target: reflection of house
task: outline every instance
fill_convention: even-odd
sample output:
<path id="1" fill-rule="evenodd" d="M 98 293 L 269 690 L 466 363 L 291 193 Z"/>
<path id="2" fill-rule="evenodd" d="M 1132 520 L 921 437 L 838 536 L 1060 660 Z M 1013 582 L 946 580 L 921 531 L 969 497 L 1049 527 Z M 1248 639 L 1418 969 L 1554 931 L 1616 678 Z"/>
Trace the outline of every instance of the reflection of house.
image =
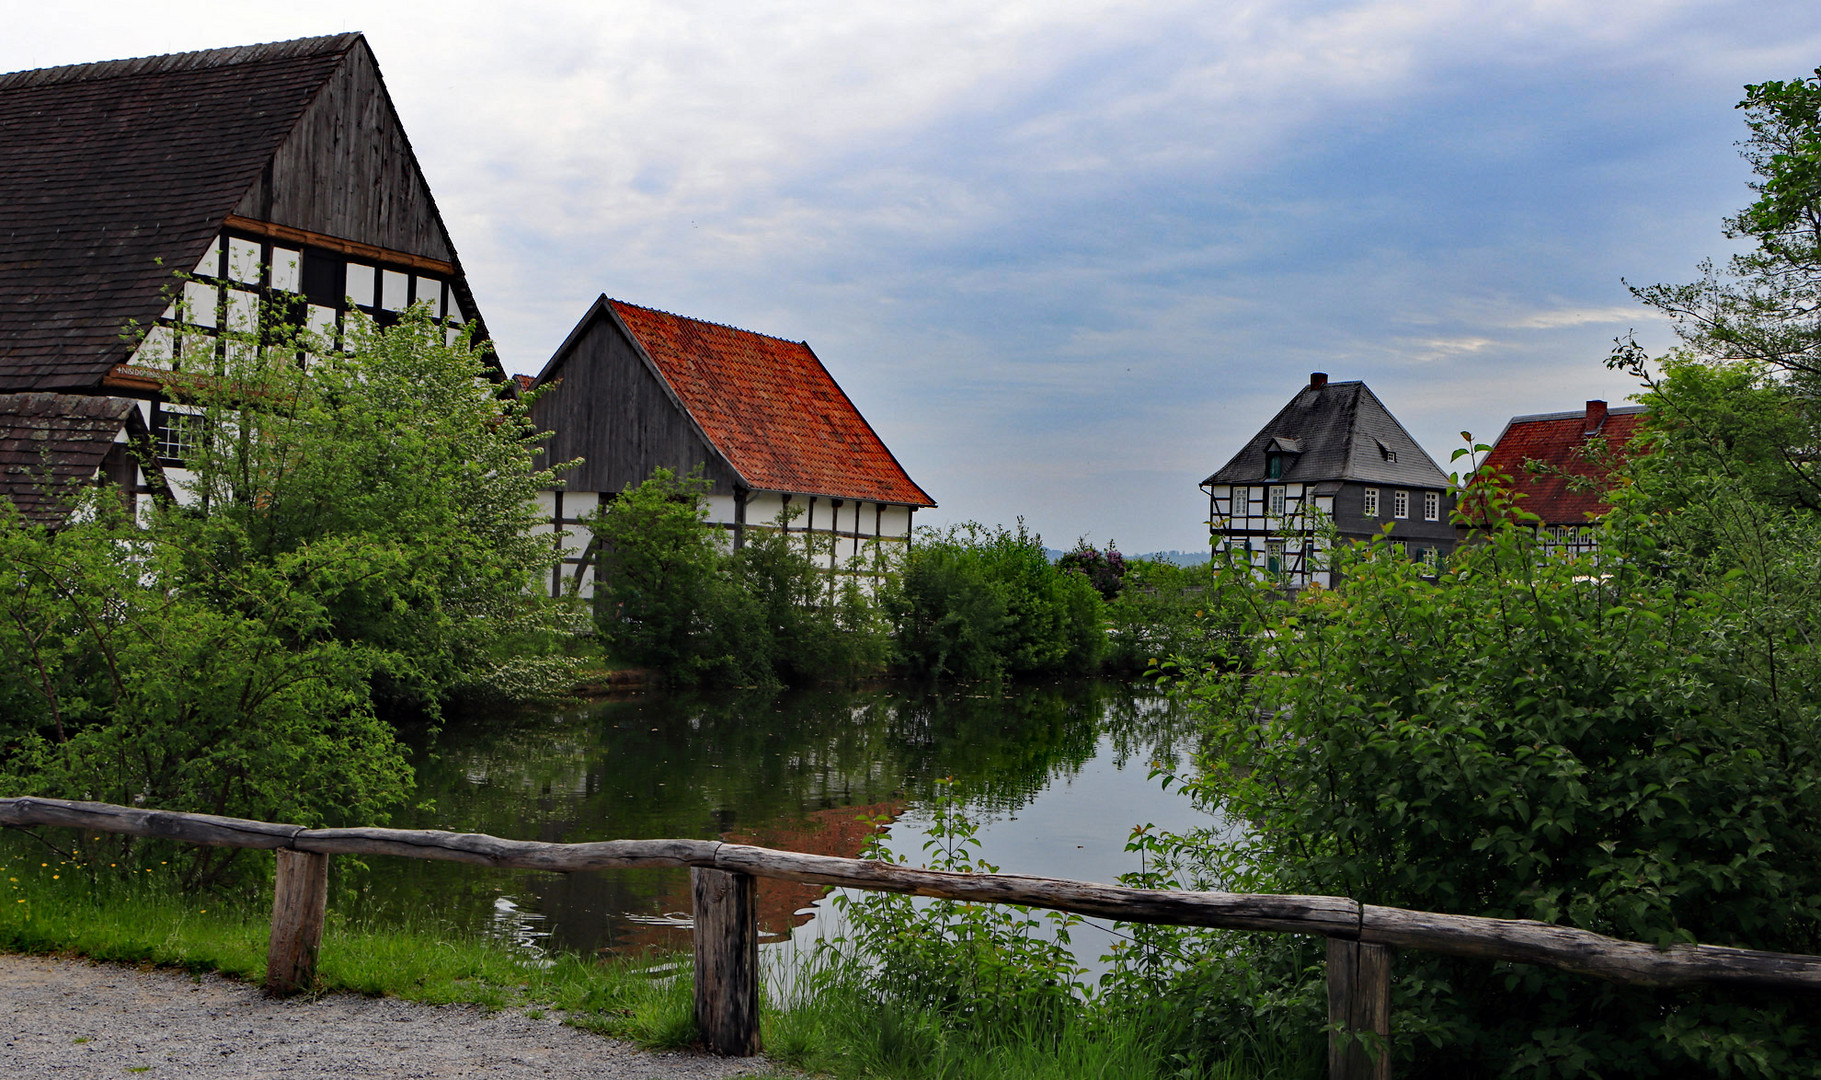
<path id="1" fill-rule="evenodd" d="M 71 403 L 71 396 L 133 401 L 141 424 L 168 454 L 181 439 L 182 409 L 167 402 L 164 389 L 173 372 L 211 371 L 220 349 L 219 330 L 255 330 L 261 300 L 282 301 L 299 321 L 333 337 L 351 306 L 385 323 L 414 300 L 456 323 L 476 318 L 476 310 L 445 228 L 385 90 L 373 54 L 359 34 L 0 74 L 0 392 L 40 392 L 10 404 L 0 441 L 36 430 L 60 446 L 58 470 L 107 456 L 121 429 L 94 422 L 113 407 Z M 117 461 L 107 467 L 131 491 L 147 491 L 145 470 Z M 192 271 L 179 306 L 170 303 L 175 270 Z M 148 330 L 141 342 L 122 338 L 128 324 Z"/>
<path id="2" fill-rule="evenodd" d="M 1587 401 L 1584 410 L 1512 417 L 1480 468 L 1482 473 L 1496 472 L 1509 478 L 1518 509 L 1539 516 L 1539 535 L 1545 547 L 1570 553 L 1591 551 L 1595 546 L 1593 521 L 1611 508 L 1603 497 L 1610 488 L 1610 471 L 1625 458 L 1647 410 L 1642 406 L 1609 407 L 1604 400 Z"/>
<path id="3" fill-rule="evenodd" d="M 569 531 L 566 556 L 552 571 L 552 590 L 574 586 L 584 595 L 592 594 L 591 537 L 581 521 L 625 487 L 643 482 L 659 466 L 683 476 L 698 468 L 709 483 L 710 520 L 727 528 L 733 547 L 742 545 L 747 528 L 769 526 L 788 509 L 797 513 L 788 528 L 819 538 L 823 565 L 842 566 L 874 545 L 897 546 L 907 543 L 915 510 L 935 505 L 904 470 L 806 344 L 644 308 L 602 296 L 572 332 L 536 380 L 546 391 L 533 405 L 533 421 L 552 434 L 546 445 L 547 461 L 584 460 L 562 477 L 562 488 L 544 493 L 546 515 Z"/>
<path id="4" fill-rule="evenodd" d="M 1448 478 L 1362 381 L 1330 383 L 1324 373 L 1315 373 L 1304 388 L 1223 467 L 1201 484 L 1210 497 L 1210 527 L 1214 547 L 1293 587 L 1334 584 L 1324 559 L 1329 529 L 1341 540 L 1365 540 L 1389 527 L 1392 544 L 1429 563 L 1452 551 L 1455 533 L 1449 519 L 1453 499 Z"/>

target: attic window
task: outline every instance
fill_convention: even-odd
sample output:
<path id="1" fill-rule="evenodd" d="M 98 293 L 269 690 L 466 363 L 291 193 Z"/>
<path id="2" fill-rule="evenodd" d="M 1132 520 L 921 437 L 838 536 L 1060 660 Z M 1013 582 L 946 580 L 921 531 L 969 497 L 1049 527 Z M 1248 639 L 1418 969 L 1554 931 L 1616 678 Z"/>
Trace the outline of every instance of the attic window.
<path id="1" fill-rule="evenodd" d="M 1397 455 L 1397 451 L 1392 448 L 1381 440 L 1375 438 L 1374 441 L 1380 451 L 1383 460 L 1390 463 L 1396 463 L 1398 459 Z"/>
<path id="2" fill-rule="evenodd" d="M 1279 453 L 1268 453 L 1266 461 L 1266 477 L 1273 479 L 1280 478 L 1283 474 L 1283 455 Z"/>

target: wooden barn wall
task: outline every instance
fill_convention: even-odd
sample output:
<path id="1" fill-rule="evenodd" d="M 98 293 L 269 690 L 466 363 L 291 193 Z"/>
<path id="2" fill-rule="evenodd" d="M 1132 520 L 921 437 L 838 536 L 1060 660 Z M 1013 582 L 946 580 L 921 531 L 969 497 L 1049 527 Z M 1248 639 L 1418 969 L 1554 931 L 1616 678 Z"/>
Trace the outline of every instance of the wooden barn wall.
<path id="1" fill-rule="evenodd" d="M 350 52 L 271 160 L 270 166 L 237 207 L 236 214 L 444 261 L 454 261 L 454 254 L 435 211 L 432 196 L 382 85 L 379 69 L 368 49 L 356 46 Z"/>
<path id="2" fill-rule="evenodd" d="M 562 475 L 562 485 L 569 491 L 619 492 L 629 483 L 637 485 L 661 465 L 683 476 L 700 464 L 716 495 L 732 495 L 734 477 L 711 451 L 617 327 L 603 315 L 591 321 L 560 371 L 560 381 L 533 404 L 532 417 L 539 429 L 554 432 L 546 444 L 545 462 L 584 458 L 584 463 Z"/>

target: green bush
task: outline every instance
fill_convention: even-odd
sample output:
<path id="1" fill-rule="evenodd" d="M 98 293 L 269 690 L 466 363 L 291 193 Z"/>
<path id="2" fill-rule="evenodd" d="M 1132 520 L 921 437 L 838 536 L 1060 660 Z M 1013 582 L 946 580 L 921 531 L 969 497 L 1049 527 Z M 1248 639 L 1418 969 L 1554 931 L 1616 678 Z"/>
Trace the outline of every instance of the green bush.
<path id="1" fill-rule="evenodd" d="M 672 682 L 758 685 L 797 684 L 846 679 L 879 670 L 887 653 L 884 628 L 855 575 L 832 573 L 818 566 L 821 539 L 784 531 L 788 516 L 771 527 L 747 527 L 743 547 L 731 552 L 725 529 L 707 522 L 706 496 L 711 484 L 699 476 L 680 477 L 659 468 L 650 479 L 617 495 L 590 523 L 601 552 L 597 566 L 597 625 L 611 656 L 620 661 L 659 670 Z"/>
<path id="2" fill-rule="evenodd" d="M 1196 884 L 1261 891 L 1345 895 L 1376 905 L 1562 923 L 1626 939 L 1815 952 L 1821 943 L 1821 786 L 1812 608 L 1774 628 L 1762 620 L 1764 579 L 1742 572 L 1711 576 L 1662 545 L 1662 521 L 1623 495 L 1596 559 L 1545 556 L 1529 529 L 1510 519 L 1458 553 L 1433 582 L 1381 541 L 1343 554 L 1345 587 L 1308 593 L 1261 635 L 1261 658 L 1249 675 L 1207 674 L 1188 685 L 1214 739 L 1189 790 L 1246 830 L 1165 841 L 1165 865 Z M 1399 956 L 1393 1015 L 1402 1075 L 1621 1075 L 1821 1073 L 1811 1021 L 1785 997 L 1736 990 L 1638 991 L 1538 967 L 1455 960 L 1406 951 Z M 1221 941 L 1221 954 L 1199 966 L 1213 1024 L 1258 1023 L 1261 1008 L 1320 1025 L 1321 1002 L 1296 945 L 1265 938 Z M 1260 1005 L 1256 988 L 1207 973 L 1237 958 L 1306 991 Z M 1821 546 L 1813 532 L 1767 557 L 1793 579 Z"/>
<path id="3" fill-rule="evenodd" d="M 894 578 L 881 590 L 880 601 L 893 628 L 897 662 L 914 675 L 935 680 L 970 680 L 1094 670 L 1104 645 L 1103 604 L 1093 584 L 1081 574 L 1060 572 L 1048 562 L 1040 537 L 1026 530 L 1021 521 L 1015 531 L 966 523 L 943 532 L 921 531 Z"/>

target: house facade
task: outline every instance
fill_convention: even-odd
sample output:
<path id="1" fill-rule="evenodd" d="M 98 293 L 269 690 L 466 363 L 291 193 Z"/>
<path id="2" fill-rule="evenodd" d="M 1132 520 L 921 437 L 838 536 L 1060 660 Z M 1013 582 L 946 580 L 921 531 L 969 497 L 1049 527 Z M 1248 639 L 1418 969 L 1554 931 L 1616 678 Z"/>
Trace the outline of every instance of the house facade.
<path id="1" fill-rule="evenodd" d="M 551 435 L 545 446 L 544 463 L 582 460 L 541 496 L 549 530 L 569 533 L 550 575 L 550 590 L 592 596 L 595 543 L 585 521 L 627 486 L 637 486 L 661 466 L 682 477 L 699 469 L 709 486 L 709 521 L 725 529 L 730 546 L 741 547 L 751 529 L 782 526 L 815 541 L 811 548 L 826 570 L 841 571 L 871 557 L 888 559 L 910 541 L 915 511 L 936 505 L 908 475 L 807 344 L 660 311 L 600 296 L 536 379 L 532 420 Z"/>
<path id="2" fill-rule="evenodd" d="M 185 438 L 186 408 L 165 391 L 177 379 L 214 371 L 226 331 L 254 331 L 276 306 L 335 343 L 351 311 L 362 311 L 385 326 L 412 302 L 426 302 L 452 333 L 480 317 L 451 241 L 363 37 L 346 35 L 0 74 L 0 393 L 12 399 L 0 412 L 0 447 L 32 440 L 62 448 L 36 466 L 9 458 L 0 469 L 0 493 L 45 515 L 45 479 L 65 485 L 76 462 L 97 461 L 92 479 L 113 478 L 134 499 L 184 489 L 177 454 Z M 109 448 L 141 431 L 151 453 L 102 468 Z M 129 401 L 138 418 L 108 432 L 96 417 L 115 408 L 78 399 Z M 176 270 L 190 274 L 176 294 Z"/>
<path id="3" fill-rule="evenodd" d="M 1645 406 L 1609 406 L 1605 400 L 1587 400 L 1583 409 L 1512 417 L 1480 466 L 1478 475 L 1498 474 L 1507 479 L 1517 508 L 1539 517 L 1536 528 L 1545 551 L 1572 556 L 1597 550 L 1597 520 L 1611 508 L 1605 497 L 1611 487 L 1613 469 L 1631 455 L 1633 439 L 1640 429 L 1646 412 Z"/>
<path id="4" fill-rule="evenodd" d="M 1409 557 L 1434 565 L 1455 547 L 1455 531 L 1450 519 L 1455 499 L 1449 479 L 1362 381 L 1330 382 L 1325 373 L 1313 373 L 1306 385 L 1226 463 L 1199 485 L 1209 498 L 1209 527 L 1214 551 L 1228 553 L 1260 575 L 1294 588 L 1335 585 L 1329 557 L 1332 542 L 1364 541 L 1387 532 L 1392 545 Z"/>

